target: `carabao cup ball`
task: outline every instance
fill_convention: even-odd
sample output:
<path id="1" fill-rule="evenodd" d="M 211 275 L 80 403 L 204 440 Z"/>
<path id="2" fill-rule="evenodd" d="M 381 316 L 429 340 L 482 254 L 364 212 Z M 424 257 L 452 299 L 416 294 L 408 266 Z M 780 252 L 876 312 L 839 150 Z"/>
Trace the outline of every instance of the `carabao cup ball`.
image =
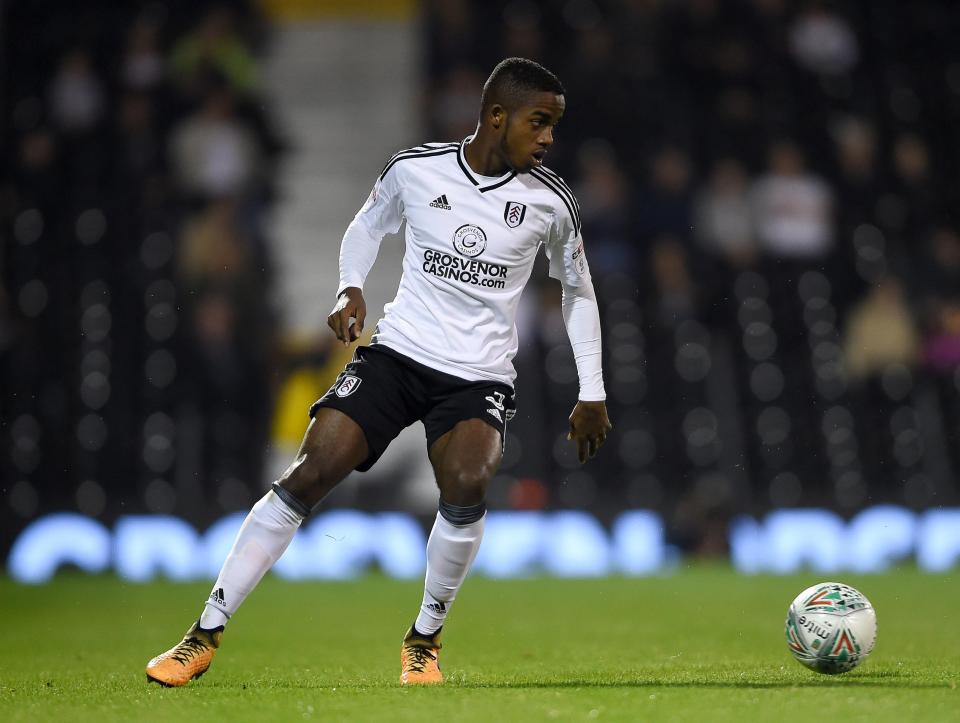
<path id="1" fill-rule="evenodd" d="M 802 664 L 815 671 L 826 674 L 835 674 L 849 671 L 864 661 L 874 647 L 877 629 L 876 614 L 869 600 L 855 588 L 836 582 L 824 582 L 812 586 L 800 593 L 790 605 L 785 626 L 786 643 L 794 657 Z"/>

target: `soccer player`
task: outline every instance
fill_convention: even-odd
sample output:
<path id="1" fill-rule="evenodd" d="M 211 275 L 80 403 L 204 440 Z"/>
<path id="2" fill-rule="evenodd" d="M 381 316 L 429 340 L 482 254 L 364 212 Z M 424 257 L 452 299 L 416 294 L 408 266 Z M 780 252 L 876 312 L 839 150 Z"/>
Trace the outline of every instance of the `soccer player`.
<path id="1" fill-rule="evenodd" d="M 407 224 L 402 276 L 395 300 L 386 306 L 368 347 L 360 346 L 332 388 L 308 410 L 311 419 L 295 460 L 247 516 L 200 616 L 176 647 L 148 661 L 147 678 L 168 686 L 180 686 L 205 673 L 221 641 L 225 624 L 287 547 L 301 523 L 321 500 L 353 470 L 368 471 L 402 429 L 419 420 L 425 425 L 428 451 L 439 489 L 439 510 L 427 544 L 427 566 L 422 604 L 401 645 L 402 684 L 431 684 L 443 681 L 438 662 L 440 629 L 478 551 L 484 529 L 486 488 L 501 462 L 504 431 L 515 410 L 512 359 L 517 352 L 516 309 L 541 246 L 549 259 L 550 275 L 562 282 L 562 313 L 578 367 L 580 396 L 569 418 L 569 437 L 576 446 L 581 464 L 594 456 L 610 431 L 601 366 L 601 333 L 598 309 L 581 238 L 578 203 L 563 179 L 542 164 L 565 106 L 564 89 L 554 74 L 533 61 L 512 57 L 497 64 L 484 86 L 477 132 L 459 143 L 429 143 L 397 153 L 386 163 L 369 197 L 344 234 L 340 254 L 340 284 L 328 324 L 344 346 L 360 338 L 367 314 L 362 289 L 383 237 Z"/>

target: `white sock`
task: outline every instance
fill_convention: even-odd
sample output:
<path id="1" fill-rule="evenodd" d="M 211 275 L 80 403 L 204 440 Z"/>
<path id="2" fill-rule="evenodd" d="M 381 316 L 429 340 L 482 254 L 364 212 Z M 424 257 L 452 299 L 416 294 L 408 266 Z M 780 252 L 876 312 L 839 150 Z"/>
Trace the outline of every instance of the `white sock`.
<path id="1" fill-rule="evenodd" d="M 242 525 L 235 542 L 223 565 L 200 618 L 200 627 L 209 629 L 224 625 L 265 574 L 282 555 L 293 538 L 304 517 L 289 506 L 272 490 L 255 504 Z"/>
<path id="2" fill-rule="evenodd" d="M 427 566 L 423 601 L 414 627 L 421 634 L 431 635 L 441 627 L 479 549 L 484 529 L 485 515 L 475 522 L 461 526 L 453 525 L 438 513 L 427 546 Z"/>

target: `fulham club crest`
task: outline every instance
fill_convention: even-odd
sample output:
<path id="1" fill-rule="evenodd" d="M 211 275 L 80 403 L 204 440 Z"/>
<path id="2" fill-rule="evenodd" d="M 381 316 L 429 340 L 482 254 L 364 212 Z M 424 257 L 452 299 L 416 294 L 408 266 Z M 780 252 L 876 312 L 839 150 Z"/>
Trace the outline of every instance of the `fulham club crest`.
<path id="1" fill-rule="evenodd" d="M 336 388 L 335 392 L 337 396 L 342 398 L 351 395 L 358 388 L 362 381 L 360 378 L 352 375 L 344 375 L 338 386 Z"/>
<path id="2" fill-rule="evenodd" d="M 519 226 L 524 221 L 527 205 L 509 200 L 506 204 L 504 212 L 504 219 L 508 227 L 515 228 Z"/>

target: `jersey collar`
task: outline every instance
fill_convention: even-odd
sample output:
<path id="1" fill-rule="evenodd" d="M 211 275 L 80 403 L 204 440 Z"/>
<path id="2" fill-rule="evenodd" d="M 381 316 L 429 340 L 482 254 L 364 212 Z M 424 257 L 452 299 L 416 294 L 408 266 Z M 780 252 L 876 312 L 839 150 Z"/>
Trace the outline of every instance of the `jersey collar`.
<path id="1" fill-rule="evenodd" d="M 482 182 L 475 175 L 471 170 L 465 158 L 465 145 L 473 139 L 473 134 L 462 140 L 459 146 L 457 154 L 457 160 L 460 167 L 467 178 L 478 191 L 482 193 L 498 188 L 506 184 L 518 174 L 512 170 L 496 179 L 490 180 L 485 176 Z"/>

